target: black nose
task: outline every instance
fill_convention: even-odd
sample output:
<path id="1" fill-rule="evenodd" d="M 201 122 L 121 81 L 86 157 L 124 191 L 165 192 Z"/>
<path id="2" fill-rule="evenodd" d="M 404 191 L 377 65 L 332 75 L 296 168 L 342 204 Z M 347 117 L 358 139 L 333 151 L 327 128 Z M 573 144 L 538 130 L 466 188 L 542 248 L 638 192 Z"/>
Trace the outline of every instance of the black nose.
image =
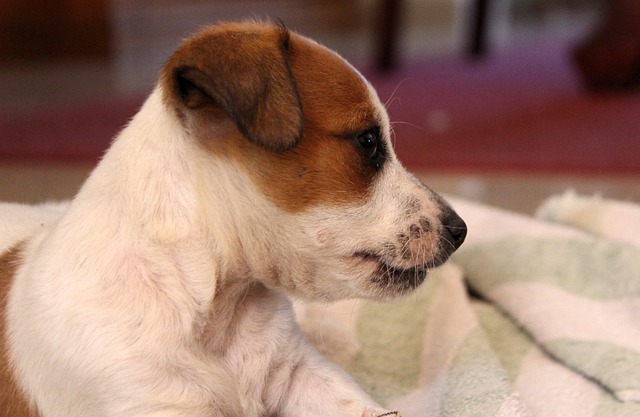
<path id="1" fill-rule="evenodd" d="M 451 209 L 447 208 L 444 213 L 441 221 L 443 225 L 443 238 L 445 241 L 446 250 L 451 254 L 461 246 L 465 239 L 467 234 L 467 227 L 465 222 Z"/>

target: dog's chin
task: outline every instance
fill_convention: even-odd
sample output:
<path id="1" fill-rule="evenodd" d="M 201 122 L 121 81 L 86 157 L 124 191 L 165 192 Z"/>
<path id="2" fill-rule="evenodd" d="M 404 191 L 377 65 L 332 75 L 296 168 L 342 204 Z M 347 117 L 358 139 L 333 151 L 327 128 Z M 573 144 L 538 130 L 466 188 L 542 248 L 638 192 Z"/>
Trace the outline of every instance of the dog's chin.
<path id="1" fill-rule="evenodd" d="M 357 253 L 354 257 L 359 260 L 360 266 L 368 270 L 367 277 L 367 298 L 379 300 L 386 300 L 402 296 L 410 293 L 421 285 L 426 280 L 429 269 L 436 265 L 424 264 L 420 264 L 407 267 L 398 267 L 386 262 L 378 256 L 366 253 Z"/>
<path id="2" fill-rule="evenodd" d="M 378 270 L 371 277 L 371 282 L 382 291 L 383 298 L 401 296 L 413 291 L 425 281 L 428 274 L 428 269 L 422 266 L 405 269 L 400 269 L 383 263 L 378 266 Z"/>

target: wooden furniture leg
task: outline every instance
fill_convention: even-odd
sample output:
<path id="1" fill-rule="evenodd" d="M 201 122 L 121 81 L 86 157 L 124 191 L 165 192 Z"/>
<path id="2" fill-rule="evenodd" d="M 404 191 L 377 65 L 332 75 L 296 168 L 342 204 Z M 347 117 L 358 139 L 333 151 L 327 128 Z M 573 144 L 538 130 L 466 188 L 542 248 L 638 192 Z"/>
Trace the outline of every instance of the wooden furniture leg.
<path id="1" fill-rule="evenodd" d="M 381 71 L 389 71 L 396 65 L 397 57 L 397 50 L 400 14 L 401 4 L 401 0 L 382 0 L 378 17 L 377 28 L 377 51 L 376 62 L 377 68 Z"/>
<path id="2" fill-rule="evenodd" d="M 487 30 L 488 14 L 489 0 L 476 0 L 475 2 L 472 16 L 471 27 L 469 35 L 468 54 L 471 58 L 479 58 L 487 51 Z"/>

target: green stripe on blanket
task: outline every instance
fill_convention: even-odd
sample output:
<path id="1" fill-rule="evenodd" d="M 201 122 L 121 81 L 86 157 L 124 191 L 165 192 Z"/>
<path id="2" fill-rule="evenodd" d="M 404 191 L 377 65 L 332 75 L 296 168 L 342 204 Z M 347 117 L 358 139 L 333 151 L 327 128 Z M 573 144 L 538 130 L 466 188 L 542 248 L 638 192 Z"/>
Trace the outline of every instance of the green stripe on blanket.
<path id="1" fill-rule="evenodd" d="M 457 263 L 465 269 L 470 284 L 481 293 L 491 292 L 494 287 L 507 283 L 518 282 L 535 282 L 551 284 L 574 294 L 596 299 L 616 299 L 628 297 L 640 297 L 640 252 L 629 247 L 605 241 L 552 238 L 536 238 L 529 236 L 514 236 L 469 247 L 463 247 L 459 254 L 454 255 Z"/>
<path id="2" fill-rule="evenodd" d="M 455 356 L 447 375 L 441 409 L 440 416 L 497 416 L 502 406 L 508 399 L 508 393 L 505 389 L 507 386 L 504 372 L 489 345 L 482 330 L 478 328 L 468 335 Z"/>
<path id="3" fill-rule="evenodd" d="M 514 383 L 517 377 L 519 376 L 522 363 L 527 355 L 533 347 L 533 342 L 518 326 L 495 307 L 486 303 L 477 303 L 475 309 L 480 323 L 503 366 L 510 382 Z"/>
<path id="4" fill-rule="evenodd" d="M 611 396 L 605 396 L 599 404 L 594 412 L 593 417 L 636 417 L 640 416 L 640 405 L 632 403 L 622 403 Z"/>
<path id="5" fill-rule="evenodd" d="M 582 370 L 588 375 L 596 375 L 600 377 L 605 386 L 610 387 L 621 399 L 640 402 L 638 395 L 638 387 L 640 387 L 640 353 L 605 342 L 595 341 L 585 341 L 561 339 L 545 342 L 541 345 L 554 357 L 561 358 L 568 365 L 576 369 Z M 606 374 L 600 371 L 606 369 Z"/>

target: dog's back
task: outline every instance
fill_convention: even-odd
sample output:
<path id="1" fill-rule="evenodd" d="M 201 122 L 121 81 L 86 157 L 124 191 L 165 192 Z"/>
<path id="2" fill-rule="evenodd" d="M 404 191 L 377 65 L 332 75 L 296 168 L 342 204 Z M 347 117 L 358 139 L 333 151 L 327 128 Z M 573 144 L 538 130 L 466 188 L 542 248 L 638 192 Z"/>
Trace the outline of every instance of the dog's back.
<path id="1" fill-rule="evenodd" d="M 43 231 L 59 220 L 66 210 L 68 206 L 68 202 L 54 202 L 37 205 L 29 205 L 17 203 L 12 203 L 0 202 L 0 255 L 18 242 L 26 239 L 30 236 Z"/>
<path id="2" fill-rule="evenodd" d="M 5 317 L 7 297 L 17 268 L 23 255 L 24 242 L 37 233 L 43 232 L 60 218 L 67 208 L 67 203 L 49 203 L 35 206 L 15 203 L 0 203 L 0 417 L 35 417 L 39 414 L 25 401 L 20 389 L 15 383 L 8 358 L 7 350 L 6 321 Z"/>

